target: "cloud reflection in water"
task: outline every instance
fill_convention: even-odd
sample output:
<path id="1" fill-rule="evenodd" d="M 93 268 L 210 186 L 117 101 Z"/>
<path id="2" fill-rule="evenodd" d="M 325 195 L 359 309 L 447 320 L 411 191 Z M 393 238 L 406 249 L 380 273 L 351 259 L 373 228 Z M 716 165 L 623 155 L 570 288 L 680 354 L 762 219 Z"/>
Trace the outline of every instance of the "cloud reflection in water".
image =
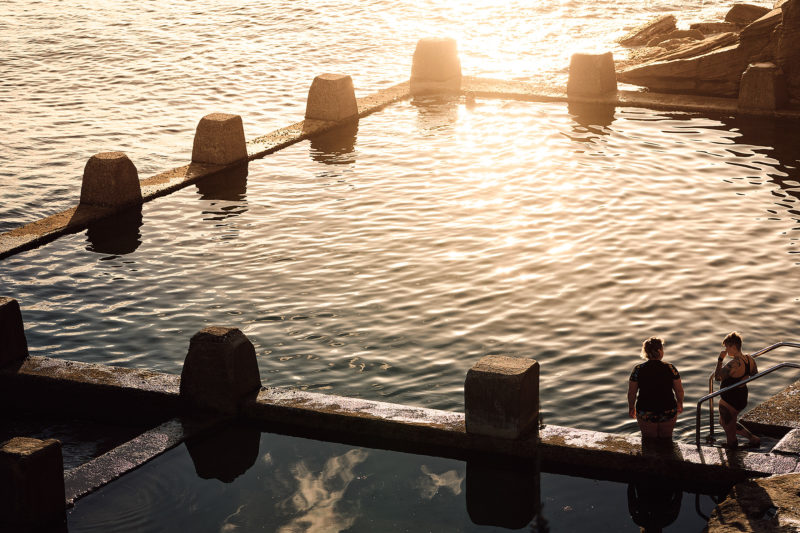
<path id="1" fill-rule="evenodd" d="M 365 450 L 353 449 L 342 455 L 332 457 L 327 460 L 321 472 L 315 474 L 302 459 L 291 468 L 292 473 L 299 486 L 294 494 L 283 503 L 299 514 L 287 524 L 277 530 L 282 533 L 301 531 L 341 531 L 351 527 L 357 517 L 357 508 L 348 512 L 342 509 L 337 509 L 337 505 L 342 499 L 349 485 L 356 476 L 353 471 L 355 467 L 366 460 L 369 454 Z"/>

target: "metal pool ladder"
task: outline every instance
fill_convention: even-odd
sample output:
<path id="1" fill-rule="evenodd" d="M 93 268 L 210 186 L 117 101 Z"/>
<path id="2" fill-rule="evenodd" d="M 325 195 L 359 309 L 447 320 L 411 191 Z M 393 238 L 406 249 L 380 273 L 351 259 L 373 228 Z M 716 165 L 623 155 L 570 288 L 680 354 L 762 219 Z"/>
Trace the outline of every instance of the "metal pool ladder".
<path id="1" fill-rule="evenodd" d="M 789 362 L 783 362 L 769 368 L 735 384 L 720 390 L 713 392 L 714 376 L 713 370 L 709 377 L 709 393 L 698 400 L 696 412 L 696 445 L 700 446 L 701 408 L 703 402 L 709 400 L 709 422 L 710 432 L 707 441 L 714 442 L 714 405 L 713 398 L 739 386 L 753 381 L 784 367 L 800 368 L 800 364 Z M 786 346 L 796 348 L 800 348 L 800 343 L 794 342 L 784 342 L 783 341 L 774 344 L 750 354 L 754 358 L 780 347 Z"/>

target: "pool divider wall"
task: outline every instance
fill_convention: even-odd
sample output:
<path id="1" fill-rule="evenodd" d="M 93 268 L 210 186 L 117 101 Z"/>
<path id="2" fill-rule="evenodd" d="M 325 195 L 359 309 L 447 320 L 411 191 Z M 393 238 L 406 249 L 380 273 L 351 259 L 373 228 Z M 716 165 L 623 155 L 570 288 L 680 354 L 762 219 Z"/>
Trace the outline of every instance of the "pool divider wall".
<path id="1" fill-rule="evenodd" d="M 582 72 L 576 67 L 570 69 L 571 92 L 561 88 L 527 83 L 462 76 L 456 43 L 453 39 L 430 38 L 419 41 L 415 50 L 410 80 L 356 100 L 359 119 L 389 105 L 421 94 L 434 93 L 464 94 L 471 100 L 481 97 L 541 102 L 575 102 L 681 111 L 737 113 L 739 108 L 735 99 L 632 91 L 611 91 L 611 74 L 606 67 L 614 62 L 611 54 L 578 54 L 575 62 L 589 64 Z M 198 125 L 195 141 L 199 146 L 190 164 L 163 172 L 139 181 L 142 203 L 178 190 L 206 177 L 228 171 L 244 162 L 263 157 L 293 144 L 331 130 L 354 117 L 340 121 L 309 118 L 246 142 L 247 155 L 243 156 L 241 140 L 236 119 L 213 120 L 208 117 L 238 117 L 220 113 L 207 116 Z M 120 211 L 120 207 L 82 203 L 75 207 L 0 234 L 0 259 L 47 243 L 63 235 L 83 230 L 92 223 Z M 800 110 L 795 108 L 765 109 L 748 109 L 745 113 L 780 118 L 800 119 Z M 223 140 L 215 139 L 213 132 L 223 135 Z"/>
<path id="2" fill-rule="evenodd" d="M 2 346 L 2 350 L 0 350 L 0 368 L 13 363 L 21 361 L 28 356 L 27 342 L 24 331 L 24 327 L 19 304 L 14 298 L 0 296 L 0 346 Z"/>
<path id="3" fill-rule="evenodd" d="M 0 444 L 0 531 L 10 531 L 51 530 L 50 526 L 63 526 L 65 519 L 65 488 L 61 443 L 54 439 L 43 440 L 24 437 L 17 437 Z"/>

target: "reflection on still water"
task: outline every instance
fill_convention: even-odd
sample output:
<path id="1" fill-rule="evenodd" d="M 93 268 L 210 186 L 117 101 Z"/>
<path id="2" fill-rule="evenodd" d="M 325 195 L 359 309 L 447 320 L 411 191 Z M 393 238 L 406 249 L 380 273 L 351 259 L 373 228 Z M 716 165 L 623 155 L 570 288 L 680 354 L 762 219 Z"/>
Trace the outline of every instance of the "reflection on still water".
<path id="1" fill-rule="evenodd" d="M 121 212 L 102 219 L 90 224 L 86 231 L 87 251 L 103 254 L 114 255 L 125 255 L 136 251 L 141 243 L 140 229 L 142 225 L 142 205 L 136 205 Z"/>
<path id="2" fill-rule="evenodd" d="M 343 454 L 329 458 L 320 472 L 312 471 L 307 463 L 302 460 L 289 467 L 297 484 L 296 492 L 280 504 L 289 508 L 297 515 L 288 523 L 281 527 L 278 531 L 289 533 L 300 530 L 319 530 L 343 531 L 352 526 L 357 517 L 359 502 L 349 502 L 343 498 L 351 483 L 356 477 L 354 469 L 368 458 L 368 452 L 358 449 L 352 449 Z"/>
<path id="3" fill-rule="evenodd" d="M 356 159 L 355 148 L 359 124 L 358 120 L 350 120 L 331 130 L 315 136 L 311 137 L 309 141 L 309 152 L 312 160 L 321 163 L 329 165 L 349 165 L 354 163 Z"/>
<path id="4" fill-rule="evenodd" d="M 647 533 L 658 533 L 677 519 L 680 513 L 683 494 L 680 488 L 660 480 L 656 482 L 642 481 L 628 485 L 628 505 L 631 519 Z"/>
<path id="5" fill-rule="evenodd" d="M 457 532 L 520 530 L 539 533 L 562 531 L 638 531 L 638 525 L 671 524 L 670 531 L 700 531 L 706 522 L 699 512 L 710 513 L 714 503 L 704 496 L 696 513 L 691 504 L 681 506 L 681 488 L 655 484 L 626 484 L 538 472 L 538 462 L 496 457 L 460 460 L 357 447 L 302 438 L 255 432 L 249 428 L 216 429 L 164 454 L 124 477 L 77 502 L 68 515 L 69 533 L 111 531 L 123 533 L 190 531 L 219 533 L 321 531 L 373 532 L 416 531 Z"/>

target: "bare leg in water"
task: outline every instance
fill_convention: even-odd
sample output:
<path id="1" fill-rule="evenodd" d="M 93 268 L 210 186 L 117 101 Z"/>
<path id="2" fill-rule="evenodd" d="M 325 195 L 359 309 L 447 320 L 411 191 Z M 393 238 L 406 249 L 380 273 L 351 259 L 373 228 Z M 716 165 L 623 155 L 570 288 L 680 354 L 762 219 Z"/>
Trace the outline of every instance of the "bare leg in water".
<path id="1" fill-rule="evenodd" d="M 724 400 L 720 399 L 719 404 L 720 422 L 725 432 L 728 447 L 736 447 L 738 443 L 736 436 L 738 434 L 748 439 L 750 445 L 754 447 L 760 445 L 760 439 L 742 426 L 737 424 L 737 418 L 740 412 Z"/>
<path id="2" fill-rule="evenodd" d="M 665 422 L 649 422 L 641 419 L 637 419 L 643 438 L 650 438 L 671 439 L 674 427 L 675 426 L 677 417 Z"/>

